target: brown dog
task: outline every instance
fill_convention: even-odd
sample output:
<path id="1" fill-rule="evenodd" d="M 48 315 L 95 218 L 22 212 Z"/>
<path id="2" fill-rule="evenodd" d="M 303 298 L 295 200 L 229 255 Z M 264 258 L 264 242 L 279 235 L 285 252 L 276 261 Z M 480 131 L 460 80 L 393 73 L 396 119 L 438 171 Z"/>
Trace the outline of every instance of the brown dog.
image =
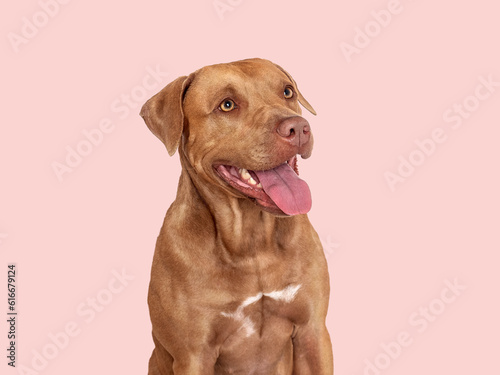
<path id="1" fill-rule="evenodd" d="M 167 213 L 156 245 L 148 297 L 155 347 L 149 363 L 149 375 L 246 374 L 278 375 L 333 374 L 333 360 L 330 338 L 325 325 L 329 296 L 329 279 L 326 261 L 319 238 L 305 214 L 312 207 L 308 185 L 297 176 L 297 155 L 307 159 L 311 154 L 313 141 L 309 124 L 301 115 L 300 103 L 315 115 L 314 110 L 301 94 L 291 76 L 277 65 L 263 59 L 250 59 L 231 63 L 208 66 L 172 82 L 144 105 L 141 114 L 149 128 L 165 145 L 170 156 L 179 150 L 182 169 L 176 198 Z"/>

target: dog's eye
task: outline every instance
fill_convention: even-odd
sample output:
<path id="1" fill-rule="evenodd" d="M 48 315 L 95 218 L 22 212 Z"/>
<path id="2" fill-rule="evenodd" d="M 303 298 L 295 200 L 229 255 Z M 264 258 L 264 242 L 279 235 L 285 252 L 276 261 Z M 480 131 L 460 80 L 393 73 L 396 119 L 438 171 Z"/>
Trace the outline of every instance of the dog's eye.
<path id="1" fill-rule="evenodd" d="M 293 97 L 294 93 L 291 87 L 286 87 L 284 90 L 284 97 L 287 99 L 289 99 Z"/>
<path id="2" fill-rule="evenodd" d="M 235 110 L 236 105 L 233 100 L 229 99 L 225 99 L 220 105 L 219 107 L 222 111 L 227 112 L 232 111 L 234 108 Z"/>

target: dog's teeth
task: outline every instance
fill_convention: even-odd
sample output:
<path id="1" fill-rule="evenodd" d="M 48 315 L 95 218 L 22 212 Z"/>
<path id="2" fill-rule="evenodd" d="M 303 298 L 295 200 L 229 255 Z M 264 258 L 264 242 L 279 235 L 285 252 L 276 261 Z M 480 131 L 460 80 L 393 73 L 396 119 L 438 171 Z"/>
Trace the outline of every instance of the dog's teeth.
<path id="1" fill-rule="evenodd" d="M 251 177 L 251 176 L 246 169 L 242 168 L 240 173 L 242 177 L 246 180 L 250 179 Z"/>
<path id="2" fill-rule="evenodd" d="M 261 188 L 262 188 L 262 184 L 260 183 L 259 182 L 256 186 L 256 187 Z"/>
<path id="3" fill-rule="evenodd" d="M 248 180 L 248 182 L 252 185 L 256 185 L 257 183 L 251 176 Z"/>

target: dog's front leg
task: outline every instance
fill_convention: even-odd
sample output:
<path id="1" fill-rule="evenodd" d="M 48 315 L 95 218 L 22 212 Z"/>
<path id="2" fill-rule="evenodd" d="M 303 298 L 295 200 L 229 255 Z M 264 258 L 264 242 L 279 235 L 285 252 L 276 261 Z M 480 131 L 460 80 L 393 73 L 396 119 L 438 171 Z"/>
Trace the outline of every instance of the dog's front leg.
<path id="1" fill-rule="evenodd" d="M 173 375 L 214 375 L 215 363 L 209 363 L 203 360 L 199 356 L 192 355 L 186 360 L 178 362 L 174 361 L 173 366 Z"/>
<path id="2" fill-rule="evenodd" d="M 292 339 L 294 359 L 293 375 L 333 375 L 333 359 L 332 348 L 329 334 L 324 324 L 314 326 L 310 324 L 298 328 Z"/>
<path id="3" fill-rule="evenodd" d="M 184 345 L 171 348 L 172 352 L 168 352 L 161 344 L 159 340 L 153 335 L 153 338 L 156 345 L 149 362 L 149 370 L 148 375 L 214 375 L 215 362 L 217 361 L 217 352 L 210 349 L 208 344 L 201 347 L 198 345 L 192 345 L 191 347 Z"/>
<path id="4" fill-rule="evenodd" d="M 216 358 L 207 352 L 203 353 L 199 351 L 189 353 L 188 352 L 180 353 L 171 357 L 172 361 L 170 363 L 170 371 L 167 371 L 166 374 L 160 373 L 163 375 L 167 375 L 171 374 L 176 375 L 214 375 Z"/>

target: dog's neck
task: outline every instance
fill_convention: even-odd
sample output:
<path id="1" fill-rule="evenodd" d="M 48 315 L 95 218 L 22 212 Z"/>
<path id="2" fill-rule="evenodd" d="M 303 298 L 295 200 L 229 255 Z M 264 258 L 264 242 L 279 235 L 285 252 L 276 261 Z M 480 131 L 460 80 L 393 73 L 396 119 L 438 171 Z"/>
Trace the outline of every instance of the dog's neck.
<path id="1" fill-rule="evenodd" d="M 184 166 L 180 177 L 176 204 L 192 206 L 192 212 L 196 212 L 200 216 L 211 217 L 212 227 L 205 230 L 212 231 L 217 242 L 215 248 L 224 250 L 228 256 L 249 256 L 256 255 L 260 252 L 286 247 L 287 243 L 293 241 L 299 235 L 300 229 L 305 225 L 297 225 L 299 221 L 308 221 L 306 214 L 295 217 L 278 217 L 264 211 L 249 199 L 239 198 L 227 193 L 224 189 L 215 187 L 202 182 L 194 169 L 190 166 Z"/>

